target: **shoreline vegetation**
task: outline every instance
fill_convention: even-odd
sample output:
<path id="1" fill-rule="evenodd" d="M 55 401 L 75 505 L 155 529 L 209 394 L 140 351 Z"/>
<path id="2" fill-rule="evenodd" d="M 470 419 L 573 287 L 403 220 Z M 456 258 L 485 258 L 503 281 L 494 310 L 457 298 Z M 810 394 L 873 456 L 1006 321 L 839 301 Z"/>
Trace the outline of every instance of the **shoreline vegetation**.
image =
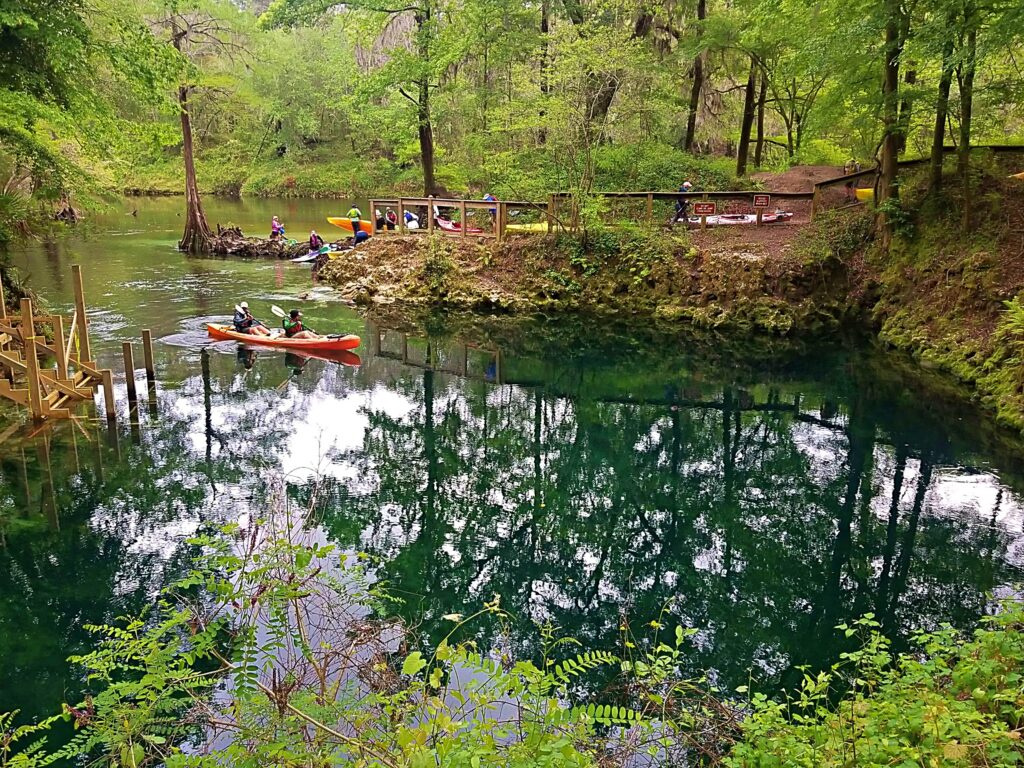
<path id="1" fill-rule="evenodd" d="M 209 531 L 190 541 L 197 554 L 193 571 L 163 592 L 149 613 L 90 628 L 98 640 L 94 650 L 74 658 L 95 694 L 36 725 L 12 726 L 11 716 L 0 716 L 0 766 L 38 768 L 56 760 L 90 757 L 96 765 L 183 768 L 282 765 L 348 765 L 380 768 L 455 766 L 613 768 L 635 764 L 715 766 L 726 768 L 869 765 L 1017 765 L 1024 757 L 1024 705 L 1019 688 L 1024 670 L 1024 607 L 1013 601 L 1000 602 L 972 635 L 945 628 L 913 635 L 914 653 L 894 654 L 871 614 L 836 628 L 850 648 L 831 669 L 805 673 L 798 687 L 771 698 L 752 684 L 721 691 L 708 676 L 691 676 L 685 659 L 699 629 L 676 624 L 671 603 L 649 621 L 622 616 L 615 651 L 589 651 L 548 625 L 535 628 L 542 641 L 539 658 L 516 658 L 511 648 L 482 653 L 471 638 L 481 621 L 500 628 L 515 619 L 501 608 L 501 597 L 445 618 L 451 631 L 432 647 L 423 646 L 415 630 L 390 618 L 395 597 L 373 579 L 374 562 L 313 541 L 304 527 L 304 511 L 289 509 L 281 486 L 268 499 L 268 518 Z M 48 752 L 46 734 L 63 719 L 74 725 L 74 735 L 65 746 Z"/>
<path id="2" fill-rule="evenodd" d="M 1024 267 L 1019 266 L 1019 232 L 1024 225 L 1024 183 L 1006 176 L 1015 161 L 990 155 L 976 159 L 974 185 L 980 192 L 966 203 L 962 192 L 951 186 L 938 197 L 930 193 L 922 174 L 906 173 L 901 224 L 888 243 L 883 243 L 870 210 L 864 209 L 822 211 L 815 221 L 797 226 L 736 227 L 717 230 L 646 229 L 626 223 L 608 227 L 598 221 L 586 232 L 568 234 L 510 237 L 502 243 L 472 238 L 382 235 L 355 250 L 320 258 L 314 274 L 357 305 L 382 307 L 392 304 L 480 312 L 532 314 L 580 312 L 601 317 L 631 317 L 682 331 L 693 326 L 727 333 L 809 337 L 850 329 L 871 335 L 884 345 L 907 352 L 924 368 L 940 370 L 971 389 L 976 400 L 1002 425 L 1024 432 L 1024 298 Z M 960 228 L 964 207 L 969 205 L 973 224 L 967 235 Z"/>

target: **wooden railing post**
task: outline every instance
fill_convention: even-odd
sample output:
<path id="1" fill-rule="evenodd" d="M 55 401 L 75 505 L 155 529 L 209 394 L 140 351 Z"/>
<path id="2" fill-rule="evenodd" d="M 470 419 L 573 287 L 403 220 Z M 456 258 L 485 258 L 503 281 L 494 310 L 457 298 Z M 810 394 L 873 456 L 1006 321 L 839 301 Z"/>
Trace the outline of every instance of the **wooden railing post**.
<path id="1" fill-rule="evenodd" d="M 65 337 L 63 325 L 63 316 L 57 315 L 53 324 L 54 334 L 54 348 L 57 352 L 56 357 L 56 366 L 58 379 L 68 379 L 68 362 L 65 350 Z"/>
<path id="2" fill-rule="evenodd" d="M 648 225 L 652 224 L 653 218 L 653 202 L 654 198 L 652 192 L 648 192 L 646 198 L 646 220 Z"/>
<path id="3" fill-rule="evenodd" d="M 555 198 L 554 194 L 549 194 L 548 198 L 546 216 L 548 233 L 552 232 L 555 226 Z"/>
<path id="4" fill-rule="evenodd" d="M 507 204 L 503 202 L 499 201 L 496 208 L 496 221 L 495 219 L 496 236 L 499 243 L 503 241 L 505 232 L 505 225 L 507 213 Z"/>
<path id="5" fill-rule="evenodd" d="M 399 234 L 407 234 L 407 230 L 405 216 L 404 199 L 399 197 L 398 204 Z"/>
<path id="6" fill-rule="evenodd" d="M 466 202 L 465 200 L 460 200 L 459 205 L 461 224 L 461 236 L 466 238 L 468 229 L 467 211 Z"/>
<path id="7" fill-rule="evenodd" d="M 78 315 L 78 330 L 79 360 L 86 363 L 92 364 L 91 349 L 88 326 L 89 324 L 86 309 L 82 279 L 81 265 L 75 264 L 72 268 L 76 311 Z"/>
<path id="8" fill-rule="evenodd" d="M 29 406 L 32 418 L 37 421 L 44 417 L 43 409 L 40 374 L 33 315 L 32 303 L 30 299 L 25 298 L 21 300 L 21 331 L 25 352 L 25 359 Z"/>
<path id="9" fill-rule="evenodd" d="M 372 199 L 368 201 L 371 218 L 371 236 L 376 236 L 378 232 L 377 228 L 376 201 Z"/>
<path id="10" fill-rule="evenodd" d="M 434 202 L 434 195 L 429 195 L 427 199 L 428 200 L 427 221 L 427 230 L 428 234 L 433 234 L 435 225 Z"/>
<path id="11" fill-rule="evenodd" d="M 811 211 L 811 220 L 813 221 L 815 218 L 818 210 L 819 200 L 819 185 L 815 184 L 813 187 L 812 206 Z"/>

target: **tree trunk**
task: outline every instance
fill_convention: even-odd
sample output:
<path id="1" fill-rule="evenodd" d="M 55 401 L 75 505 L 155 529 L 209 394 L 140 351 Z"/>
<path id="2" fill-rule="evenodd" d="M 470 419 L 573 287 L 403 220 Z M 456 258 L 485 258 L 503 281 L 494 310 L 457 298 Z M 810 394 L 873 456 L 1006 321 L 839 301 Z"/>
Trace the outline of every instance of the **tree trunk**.
<path id="1" fill-rule="evenodd" d="M 942 67 L 938 89 L 930 162 L 930 173 L 929 188 L 932 193 L 936 193 L 941 189 L 944 152 L 945 123 L 947 119 L 949 95 L 951 87 L 953 72 L 953 40 L 951 36 L 944 44 L 942 55 Z"/>
<path id="2" fill-rule="evenodd" d="M 764 131 L 764 121 L 768 82 L 767 72 L 762 69 L 760 80 L 760 88 L 757 103 L 756 134 L 756 138 L 754 156 L 754 165 L 759 168 L 762 164 L 763 152 L 765 142 Z"/>
<path id="3" fill-rule="evenodd" d="M 909 93 L 909 89 L 904 89 L 903 93 L 899 106 L 899 122 L 900 128 L 898 138 L 898 151 L 901 155 L 905 152 L 908 137 L 911 125 L 910 126 L 913 104 L 913 100 Z M 904 79 L 905 85 L 910 86 L 916 85 L 917 73 L 913 68 L 915 65 L 911 62 L 908 66 Z"/>
<path id="4" fill-rule="evenodd" d="M 424 196 L 430 196 L 436 193 L 434 159 L 434 146 L 430 108 L 430 96 L 429 83 L 425 78 L 418 82 L 419 89 L 418 100 L 418 132 L 424 183 Z"/>
<path id="5" fill-rule="evenodd" d="M 184 232 L 179 244 L 179 250 L 191 253 L 208 253 L 211 248 L 212 235 L 203 210 L 197 184 L 194 162 L 193 140 L 188 102 L 189 86 L 180 86 L 178 92 L 178 97 L 183 144 L 182 148 L 185 172 L 186 218 Z"/>
<path id="6" fill-rule="evenodd" d="M 958 171 L 963 192 L 962 225 L 965 231 L 970 229 L 970 178 L 969 171 L 973 94 L 976 60 L 977 29 L 974 24 L 973 9 L 966 11 L 966 21 L 969 27 L 965 44 L 965 51 L 960 84 L 961 107 L 960 142 L 958 161 Z"/>
<path id="7" fill-rule="evenodd" d="M 699 109 L 704 76 L 703 71 L 703 53 L 699 51 L 694 60 L 692 70 L 693 79 L 690 96 L 690 104 L 684 141 L 684 150 L 691 151 L 694 143 L 697 114 Z M 699 40 L 703 33 L 703 21 L 705 20 L 707 7 L 706 0 L 698 0 L 697 7 L 697 36 Z"/>
<path id="8" fill-rule="evenodd" d="M 622 75 L 619 71 L 608 74 L 592 74 L 591 79 L 595 84 L 595 90 L 588 111 L 588 122 L 600 126 L 600 134 L 604 133 L 603 126 L 617 91 Z M 647 37 L 653 25 L 654 16 L 651 12 L 642 11 L 635 20 L 631 40 L 635 41 L 642 40 Z"/>
<path id="9" fill-rule="evenodd" d="M 543 123 L 546 113 L 546 101 L 550 92 L 550 85 L 548 69 L 549 63 L 549 40 L 548 36 L 550 28 L 550 7 L 549 0 L 542 0 L 541 10 L 540 31 L 542 38 L 542 46 L 540 60 L 540 88 L 542 105 L 539 114 L 541 125 L 538 135 L 538 141 L 540 145 L 545 145 L 547 137 L 547 131 Z"/>
<path id="10" fill-rule="evenodd" d="M 418 133 L 425 197 L 436 194 L 434 144 L 431 115 L 430 85 L 428 76 L 424 75 L 416 81 L 417 89 L 417 111 Z M 416 42 L 418 56 L 423 63 L 430 62 L 431 50 L 430 24 L 432 11 L 429 1 L 414 15 L 417 29 Z"/>
<path id="11" fill-rule="evenodd" d="M 755 59 L 751 57 L 749 73 L 745 89 L 745 97 L 737 155 L 736 176 L 741 177 L 746 176 L 751 133 L 755 116 L 755 93 L 757 69 Z"/>
<path id="12" fill-rule="evenodd" d="M 899 144 L 899 125 L 898 116 L 900 37 L 901 14 L 899 0 L 886 0 L 885 48 L 884 76 L 882 93 L 883 97 L 882 113 L 884 134 L 882 139 L 880 170 L 877 198 L 880 207 L 890 200 L 898 198 L 897 167 Z M 892 233 L 891 219 L 883 211 L 879 218 L 883 247 L 888 247 Z"/>

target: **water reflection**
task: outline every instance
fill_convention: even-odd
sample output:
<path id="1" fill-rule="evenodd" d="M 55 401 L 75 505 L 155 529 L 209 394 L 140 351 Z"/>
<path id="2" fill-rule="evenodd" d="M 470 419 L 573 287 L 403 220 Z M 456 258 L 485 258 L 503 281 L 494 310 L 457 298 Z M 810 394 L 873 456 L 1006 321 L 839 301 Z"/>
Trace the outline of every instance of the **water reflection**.
<path id="1" fill-rule="evenodd" d="M 81 685 L 62 660 L 89 642 L 79 625 L 142 609 L 190 557 L 184 537 L 208 524 L 258 514 L 268 479 L 287 474 L 292 498 L 304 506 L 315 496 L 321 533 L 346 548 L 359 547 L 382 557 L 380 575 L 407 602 L 398 610 L 435 640 L 448 629 L 442 615 L 467 612 L 496 594 L 522 621 L 512 641 L 521 653 L 532 653 L 537 637 L 528 620 L 550 620 L 591 647 L 615 647 L 622 620 L 643 624 L 668 604 L 674 618 L 700 630 L 690 659 L 694 669 L 711 668 L 724 683 L 739 684 L 751 667 L 774 683 L 791 682 L 798 665 L 823 666 L 841 651 L 832 627 L 847 618 L 872 610 L 892 633 L 946 621 L 966 627 L 985 609 L 987 592 L 1021 577 L 1020 467 L 995 447 L 984 445 L 956 410 L 932 411 L 871 355 L 832 349 L 785 360 L 714 355 L 662 339 L 600 344 L 588 329 L 527 328 L 520 334 L 454 334 L 441 321 L 427 334 L 365 328 L 362 360 L 326 360 L 223 344 L 202 349 L 157 344 L 162 379 L 156 405 L 137 414 L 135 429 L 82 421 L 4 442 L 0 451 L 0 651 L 11 661 L 0 675 L 0 709 L 20 707 L 32 715 L 49 712 Z"/>

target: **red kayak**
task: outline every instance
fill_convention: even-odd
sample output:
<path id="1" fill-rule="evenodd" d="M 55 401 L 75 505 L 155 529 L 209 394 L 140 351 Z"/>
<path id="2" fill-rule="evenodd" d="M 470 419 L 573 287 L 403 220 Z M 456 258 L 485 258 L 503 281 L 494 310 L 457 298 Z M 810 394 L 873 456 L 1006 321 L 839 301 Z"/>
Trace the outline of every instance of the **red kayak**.
<path id="1" fill-rule="evenodd" d="M 448 219 L 438 216 L 435 220 L 436 223 L 442 230 L 452 232 L 462 232 L 461 222 L 454 222 Z M 475 227 L 469 227 L 465 230 L 467 234 L 476 234 L 483 233 L 483 229 Z"/>
<path id="2" fill-rule="evenodd" d="M 253 344 L 262 346 L 322 352 L 341 351 L 350 350 L 359 346 L 361 341 L 359 336 L 349 335 L 311 339 L 288 338 L 282 335 L 272 336 L 263 336 L 236 332 L 231 326 L 221 326 L 209 324 L 207 328 L 210 337 L 217 340 L 233 340 L 247 344 Z"/>

